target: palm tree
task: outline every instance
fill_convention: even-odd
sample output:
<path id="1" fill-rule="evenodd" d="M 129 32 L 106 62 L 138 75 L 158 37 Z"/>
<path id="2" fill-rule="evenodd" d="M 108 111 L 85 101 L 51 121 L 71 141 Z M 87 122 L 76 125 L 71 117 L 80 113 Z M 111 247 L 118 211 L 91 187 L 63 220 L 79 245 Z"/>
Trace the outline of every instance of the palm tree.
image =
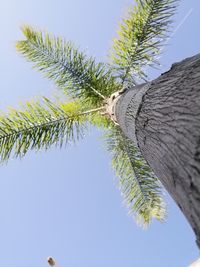
<path id="1" fill-rule="evenodd" d="M 165 206 L 162 195 L 162 185 L 143 157 L 134 138 L 124 132 L 118 113 L 122 113 L 123 105 L 119 109 L 119 99 L 123 99 L 132 88 L 139 89 L 137 83 L 143 81 L 147 82 L 148 78 L 146 70 L 147 66 L 159 66 L 159 56 L 166 39 L 169 35 L 169 30 L 172 16 L 176 11 L 178 0 L 136 0 L 137 5 L 130 6 L 127 16 L 122 21 L 110 53 L 110 64 L 97 63 L 95 59 L 78 50 L 73 44 L 58 37 L 53 37 L 45 32 L 37 31 L 27 25 L 21 28 L 26 40 L 17 42 L 17 49 L 30 61 L 34 63 L 34 67 L 43 73 L 61 89 L 65 96 L 63 101 L 59 100 L 53 101 L 45 97 L 34 101 L 25 103 L 21 110 L 10 109 L 8 113 L 0 115 L 0 153 L 1 161 L 5 162 L 11 157 L 22 157 L 30 150 L 47 149 L 53 145 L 61 147 L 67 144 L 76 142 L 86 134 L 91 125 L 105 129 L 105 138 L 107 146 L 113 157 L 112 164 L 119 179 L 119 186 L 130 212 L 141 225 L 148 225 L 153 217 L 162 221 L 165 217 Z M 151 86 L 147 85 L 145 90 Z"/>

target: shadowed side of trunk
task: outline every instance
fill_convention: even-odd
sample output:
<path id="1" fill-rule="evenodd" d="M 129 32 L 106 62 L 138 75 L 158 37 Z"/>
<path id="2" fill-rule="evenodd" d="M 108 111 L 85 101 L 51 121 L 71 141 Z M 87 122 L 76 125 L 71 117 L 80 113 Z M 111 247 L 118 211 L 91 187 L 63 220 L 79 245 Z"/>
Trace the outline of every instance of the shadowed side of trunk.
<path id="1" fill-rule="evenodd" d="M 143 98 L 136 120 L 136 133 L 138 144 L 143 155 L 170 194 L 174 199 L 184 214 L 191 225 L 196 235 L 198 245 L 200 248 L 200 54 L 172 66 L 170 70 L 162 75 L 157 79 L 153 81 L 149 89 Z"/>
<path id="2" fill-rule="evenodd" d="M 167 190 L 176 202 L 184 214 L 195 232 L 198 246 L 200 247 L 200 53 L 196 56 L 186 59 L 179 63 L 173 64 L 171 69 L 152 82 L 149 87 L 146 85 L 133 88 L 133 94 L 128 90 L 118 101 L 116 105 L 116 115 L 118 123 L 126 135 L 131 139 L 136 141 L 144 157 Z M 137 89 L 142 93 L 137 93 Z"/>

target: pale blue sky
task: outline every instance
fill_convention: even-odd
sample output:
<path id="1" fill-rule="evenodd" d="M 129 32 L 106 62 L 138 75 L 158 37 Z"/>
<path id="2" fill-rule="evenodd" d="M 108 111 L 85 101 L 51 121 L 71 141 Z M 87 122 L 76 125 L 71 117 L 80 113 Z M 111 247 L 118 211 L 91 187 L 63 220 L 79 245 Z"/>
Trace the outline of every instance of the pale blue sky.
<path id="1" fill-rule="evenodd" d="M 0 265 L 4 267 L 46 267 L 46 257 L 51 254 L 57 261 L 59 267 L 185 267 L 199 257 L 199 252 L 195 244 L 194 236 L 188 224 L 172 200 L 168 199 L 168 215 L 167 222 L 163 224 L 155 222 L 145 231 L 139 228 L 128 215 L 116 185 L 116 179 L 110 167 L 110 159 L 103 146 L 100 139 L 100 132 L 94 131 L 77 146 L 60 150 L 51 148 L 48 152 L 37 153 L 31 152 L 22 160 L 12 160 L 6 165 L 0 166 Z M 42 78 L 40 74 L 31 69 L 31 64 L 26 62 L 21 56 L 16 53 L 14 45 L 16 40 L 22 38 L 19 28 L 24 22 L 74 41 L 80 47 L 89 51 L 99 59 L 106 60 L 106 56 L 117 27 L 117 21 L 125 11 L 127 6 L 132 1 L 126 0 L 103 0 L 99 1 L 85 0 L 56 0 L 36 0 L 32 1 L 18 0 L 8 0 L 1 3 L 0 25 L 1 29 L 0 55 L 0 109 L 5 110 L 6 106 L 11 105 L 15 106 L 21 101 L 29 99 L 37 95 L 49 95 L 55 91 L 54 85 Z M 192 13 L 171 39 L 162 58 L 163 66 L 160 71 L 153 72 L 154 78 L 169 68 L 172 63 L 199 52 L 200 20 L 200 2 L 196 0 L 182 0 L 175 22 L 176 27 L 192 7 Z"/>

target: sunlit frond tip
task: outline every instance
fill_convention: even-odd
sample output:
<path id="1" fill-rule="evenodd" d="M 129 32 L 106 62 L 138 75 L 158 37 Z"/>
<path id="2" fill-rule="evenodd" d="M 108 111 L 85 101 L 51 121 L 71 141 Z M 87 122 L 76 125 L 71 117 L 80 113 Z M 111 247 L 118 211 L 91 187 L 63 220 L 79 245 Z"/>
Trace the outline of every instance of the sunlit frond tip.
<path id="1" fill-rule="evenodd" d="M 117 89 L 117 84 L 114 77 L 112 75 L 112 69 L 107 65 L 103 63 L 97 63 L 95 59 L 92 57 L 87 56 L 87 54 L 81 51 L 70 41 L 66 41 L 59 37 L 52 36 L 46 32 L 38 31 L 29 26 L 26 25 L 21 28 L 26 40 L 17 41 L 16 46 L 18 51 L 34 64 L 34 68 L 42 72 L 45 76 L 51 80 L 69 96 L 76 99 L 80 99 L 96 106 L 101 105 L 105 98 L 110 95 L 110 91 L 114 88 Z"/>
<path id="2" fill-rule="evenodd" d="M 115 65 L 116 72 L 123 84 L 129 84 L 133 86 L 135 82 L 135 78 L 146 80 L 147 76 L 146 69 L 147 66 L 155 66 L 159 64 L 159 60 L 158 56 L 161 52 L 166 40 L 169 36 L 170 29 L 170 25 L 172 22 L 172 16 L 175 14 L 177 6 L 180 0 L 135 0 L 136 5 L 131 5 L 125 17 L 120 24 L 117 37 L 114 40 L 112 49 L 110 55 L 112 63 Z"/>
<path id="3" fill-rule="evenodd" d="M 110 131 L 106 136 L 108 148 L 112 155 L 112 165 L 115 170 L 117 175 L 119 178 L 119 185 L 125 204 L 128 208 L 130 216 L 133 216 L 138 224 L 144 227 L 148 225 L 154 218 L 160 221 L 164 221 L 166 214 L 166 208 L 164 203 L 163 196 L 162 187 L 156 176 L 152 172 L 139 151 L 132 142 L 123 135 L 120 129 L 116 128 Z"/>
<path id="4" fill-rule="evenodd" d="M 78 102 L 64 103 L 59 103 L 55 104 L 45 97 L 41 102 L 36 101 L 28 102 L 23 106 L 22 110 L 10 109 L 8 113 L 0 115 L 0 161 L 3 162 L 8 160 L 11 156 L 16 157 L 22 157 L 26 154 L 28 150 L 33 149 L 37 150 L 46 149 L 53 145 L 60 146 L 67 143 L 74 142 L 83 136 L 84 134 L 86 118 L 84 114 L 80 116 L 82 110 Z"/>

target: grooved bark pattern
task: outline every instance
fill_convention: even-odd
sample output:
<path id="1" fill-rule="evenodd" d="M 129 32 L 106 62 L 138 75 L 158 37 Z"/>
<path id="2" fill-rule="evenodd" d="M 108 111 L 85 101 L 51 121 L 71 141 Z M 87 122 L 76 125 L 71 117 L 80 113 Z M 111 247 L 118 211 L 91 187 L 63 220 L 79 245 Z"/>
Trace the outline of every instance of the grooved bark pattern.
<path id="1" fill-rule="evenodd" d="M 144 96 L 136 120 L 136 133 L 138 144 L 143 155 L 149 164 L 170 194 L 174 199 L 190 223 L 196 235 L 198 245 L 200 248 L 200 54 L 190 58 L 186 59 L 179 63 L 173 64 L 171 69 L 152 82 L 151 87 Z"/>

